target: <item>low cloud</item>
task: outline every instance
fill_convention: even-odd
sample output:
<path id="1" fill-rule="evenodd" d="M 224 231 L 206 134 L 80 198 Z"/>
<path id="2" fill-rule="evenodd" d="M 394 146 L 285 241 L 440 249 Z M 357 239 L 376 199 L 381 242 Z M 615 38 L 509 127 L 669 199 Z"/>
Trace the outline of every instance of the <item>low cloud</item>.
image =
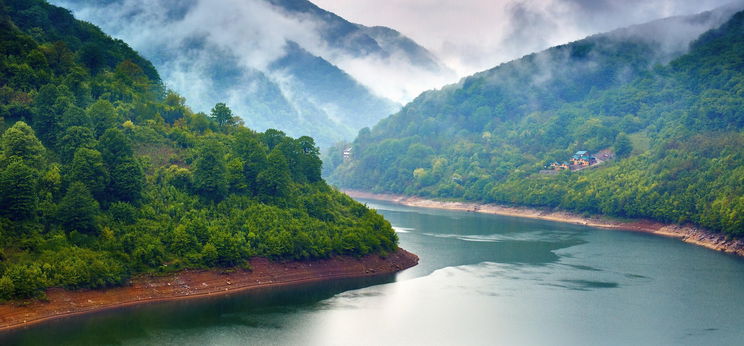
<path id="1" fill-rule="evenodd" d="M 406 56 L 353 55 L 347 50 L 331 46 L 322 37 L 326 24 L 307 15 L 284 11 L 263 0 L 119 0 L 103 2 L 91 0 L 58 0 L 53 2 L 72 9 L 77 16 L 101 26 L 106 31 L 124 40 L 150 58 L 167 55 L 167 63 L 155 61 L 169 86 L 186 96 L 198 111 L 208 110 L 204 95 L 216 96 L 211 76 L 236 74 L 227 66 L 213 66 L 214 59 L 228 57 L 247 74 L 259 71 L 283 86 L 285 94 L 292 95 L 286 75 L 269 67 L 274 62 L 286 55 L 286 42 L 295 42 L 314 55 L 320 56 L 344 70 L 376 94 L 399 103 L 406 103 L 423 91 L 454 82 L 459 78 L 552 46 L 569 42 L 594 34 L 670 16 L 696 13 L 725 4 L 731 0 L 509 0 L 499 1 L 463 0 L 315 0 L 314 3 L 351 21 L 370 26 L 383 25 L 400 31 L 431 51 L 455 73 L 446 73 L 446 69 L 435 72 L 412 63 Z M 708 27 L 687 25 L 673 30 L 661 30 L 652 34 L 671 49 L 684 48 L 689 41 Z M 224 99 L 244 100 L 251 89 L 249 85 L 240 91 L 230 90 Z M 200 50 L 201 46 L 209 46 L 207 52 Z M 241 81 L 250 84 L 249 77 Z M 333 110 L 331 104 L 323 109 Z"/>
<path id="2" fill-rule="evenodd" d="M 383 25 L 392 27 L 415 40 L 436 54 L 461 76 L 484 70 L 533 52 L 577 40 L 596 33 L 604 32 L 665 17 L 698 13 L 730 3 L 732 0 L 507 0 L 500 1 L 462 0 L 314 0 L 315 3 L 350 20 L 367 25 Z"/>
<path id="3" fill-rule="evenodd" d="M 326 23 L 304 14 L 284 11 L 263 0 L 196 0 L 180 1 L 158 0 L 123 0 L 103 2 L 88 0 L 52 0 L 58 5 L 72 9 L 77 16 L 100 26 L 107 32 L 125 41 L 149 58 L 153 59 L 170 87 L 182 93 L 191 100 L 198 99 L 202 88 L 193 84 L 210 85 L 208 80 L 193 80 L 208 75 L 201 70 L 208 67 L 208 61 L 199 61 L 210 57 L 192 52 L 192 48 L 203 44 L 218 52 L 232 56 L 239 66 L 245 69 L 261 71 L 273 77 L 270 65 L 286 55 L 286 42 L 295 42 L 314 55 L 319 56 L 338 66 L 378 95 L 399 103 L 405 103 L 423 91 L 456 79 L 454 75 L 440 75 L 421 67 L 416 66 L 404 57 L 392 56 L 384 57 L 369 55 L 361 57 L 329 44 L 321 37 Z M 166 64 L 160 64 L 156 59 L 170 53 Z M 184 78 L 187 73 L 192 74 L 192 79 Z M 285 76 L 275 75 L 279 80 Z"/>

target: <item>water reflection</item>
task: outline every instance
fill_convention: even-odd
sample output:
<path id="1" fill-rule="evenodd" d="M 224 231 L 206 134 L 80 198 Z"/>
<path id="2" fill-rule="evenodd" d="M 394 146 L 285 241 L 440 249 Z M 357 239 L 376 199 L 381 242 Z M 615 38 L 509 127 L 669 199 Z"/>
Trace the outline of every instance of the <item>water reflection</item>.
<path id="1" fill-rule="evenodd" d="M 346 280 L 205 299 L 136 307 L 47 323 L 24 331 L 0 335 L 0 345 L 12 344 L 235 345 L 255 344 L 310 345 L 400 344 L 405 345 L 492 345 L 496 344 L 569 345 L 739 345 L 744 337 L 739 321 L 744 312 L 744 305 L 733 303 L 744 299 L 744 260 L 675 241 L 641 234 L 599 230 L 581 226 L 479 214 L 413 208 L 370 202 L 394 225 L 403 247 L 421 256 L 420 265 L 395 276 L 358 280 Z"/>

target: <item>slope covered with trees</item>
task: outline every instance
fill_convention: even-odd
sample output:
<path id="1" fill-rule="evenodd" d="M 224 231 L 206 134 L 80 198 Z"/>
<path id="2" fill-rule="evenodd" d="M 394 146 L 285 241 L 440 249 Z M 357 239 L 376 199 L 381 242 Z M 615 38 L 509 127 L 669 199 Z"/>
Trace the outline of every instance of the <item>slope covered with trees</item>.
<path id="1" fill-rule="evenodd" d="M 0 169 L 0 300 L 39 296 L 47 286 L 95 288 L 123 284 L 133 273 L 177 270 L 181 268 L 246 265 L 250 256 L 263 256 L 278 259 L 324 258 L 337 254 L 360 255 L 396 250 L 397 237 L 383 217 L 328 186 L 320 177 L 321 162 L 314 141 L 309 137 L 291 138 L 276 129 L 259 133 L 244 127 L 225 104 L 217 104 L 209 114 L 191 112 L 180 95 L 165 90 L 152 66 L 124 43 L 110 38 L 92 25 L 75 20 L 68 11 L 39 0 L 0 0 Z"/>
<path id="2" fill-rule="evenodd" d="M 370 129 L 363 129 L 352 145 L 352 158 L 344 163 L 339 159 L 330 179 L 342 187 L 432 197 L 451 198 L 555 208 L 628 217 L 645 217 L 667 222 L 690 222 L 733 235 L 744 233 L 744 64 L 744 13 L 737 13 L 721 26 L 700 36 L 686 52 L 667 50 L 639 27 L 589 38 L 532 55 L 473 76 L 443 90 L 424 93 L 398 113 Z M 577 150 L 599 151 L 605 149 L 615 150 L 619 158 L 596 168 L 550 175 L 538 173 L 548 161 L 566 160 Z M 679 20 L 697 23 L 716 14 L 708 13 Z M 668 27 L 674 21 L 654 24 Z"/>

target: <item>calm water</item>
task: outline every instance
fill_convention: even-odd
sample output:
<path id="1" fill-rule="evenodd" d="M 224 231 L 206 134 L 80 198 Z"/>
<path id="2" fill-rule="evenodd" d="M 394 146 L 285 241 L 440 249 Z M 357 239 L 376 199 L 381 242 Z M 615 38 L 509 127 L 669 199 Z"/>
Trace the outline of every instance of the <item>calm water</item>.
<path id="1" fill-rule="evenodd" d="M 377 202 L 364 201 L 384 214 L 400 234 L 401 246 L 421 256 L 421 265 L 394 276 L 363 280 L 351 280 L 197 300 L 142 306 L 55 321 L 0 336 L 0 344 L 55 344 L 188 345 L 218 344 L 231 345 L 259 344 L 330 345 L 371 344 L 452 345 L 744 345 L 744 260 L 669 239 L 628 232 L 607 231 L 578 226 L 499 216 L 411 208 Z"/>

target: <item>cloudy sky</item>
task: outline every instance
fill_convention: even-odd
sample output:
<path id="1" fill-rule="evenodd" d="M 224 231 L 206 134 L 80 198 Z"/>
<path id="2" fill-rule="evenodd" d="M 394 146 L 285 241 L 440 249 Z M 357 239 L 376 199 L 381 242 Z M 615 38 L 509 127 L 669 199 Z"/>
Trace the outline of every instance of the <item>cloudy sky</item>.
<path id="1" fill-rule="evenodd" d="M 379 25 L 388 26 L 404 33 L 433 52 L 461 76 L 489 68 L 506 61 L 559 44 L 570 42 L 593 34 L 669 16 L 697 13 L 730 3 L 735 0 L 311 0 L 319 6 L 354 22 L 370 26 Z"/>

